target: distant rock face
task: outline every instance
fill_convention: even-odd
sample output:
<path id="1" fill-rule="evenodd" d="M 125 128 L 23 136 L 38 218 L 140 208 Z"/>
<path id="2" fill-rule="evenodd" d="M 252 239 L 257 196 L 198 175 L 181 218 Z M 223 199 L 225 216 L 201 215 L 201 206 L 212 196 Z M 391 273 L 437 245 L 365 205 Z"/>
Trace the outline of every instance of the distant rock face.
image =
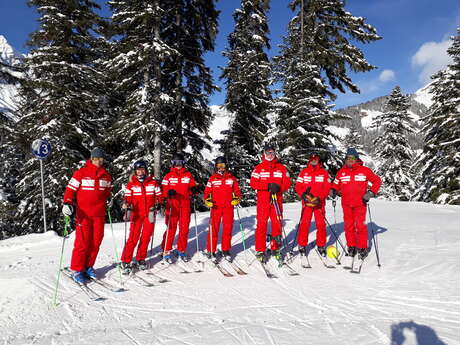
<path id="1" fill-rule="evenodd" d="M 20 77 L 20 73 L 10 68 L 17 66 L 20 62 L 20 54 L 9 44 L 4 36 L 0 35 L 0 116 L 10 120 L 17 121 L 17 117 L 14 113 L 17 108 L 18 87 L 11 79 L 5 76 L 9 76 Z"/>

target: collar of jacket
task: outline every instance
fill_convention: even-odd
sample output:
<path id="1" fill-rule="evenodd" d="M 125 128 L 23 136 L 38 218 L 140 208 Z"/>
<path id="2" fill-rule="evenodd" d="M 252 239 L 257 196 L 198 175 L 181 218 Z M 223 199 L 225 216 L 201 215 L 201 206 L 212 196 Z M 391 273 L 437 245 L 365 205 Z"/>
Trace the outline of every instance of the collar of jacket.
<path id="1" fill-rule="evenodd" d="M 105 172 L 105 168 L 103 166 L 99 167 L 93 164 L 91 160 L 87 160 L 85 163 L 84 167 L 88 168 L 93 171 L 97 174 L 99 174 Z"/>
<path id="2" fill-rule="evenodd" d="M 216 171 L 213 175 L 216 177 L 222 178 L 222 179 L 231 177 L 233 176 L 229 171 L 225 171 L 223 175 L 222 175 L 217 172 Z"/>
<path id="3" fill-rule="evenodd" d="M 182 175 L 187 172 L 186 168 L 185 167 L 181 167 L 180 169 L 175 168 L 177 167 L 172 167 L 170 171 L 170 172 L 174 173 L 178 175 Z"/>
<path id="4" fill-rule="evenodd" d="M 146 176 L 143 182 L 140 181 L 136 175 L 133 175 L 132 179 L 131 180 L 136 183 L 143 184 L 141 183 L 145 184 L 151 181 L 152 179 L 153 178 L 149 175 Z"/>

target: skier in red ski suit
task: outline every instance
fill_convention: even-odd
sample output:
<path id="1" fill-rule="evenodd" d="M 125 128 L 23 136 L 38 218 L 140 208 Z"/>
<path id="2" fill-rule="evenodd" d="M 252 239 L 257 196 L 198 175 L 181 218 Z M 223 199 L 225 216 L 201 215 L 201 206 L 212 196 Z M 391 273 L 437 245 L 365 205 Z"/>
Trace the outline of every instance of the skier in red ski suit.
<path id="1" fill-rule="evenodd" d="M 215 162 L 215 167 L 216 171 L 208 180 L 203 196 L 205 203 L 211 210 L 210 228 L 208 233 L 207 248 L 209 255 L 215 257 L 221 221 L 223 222 L 223 228 L 221 246 L 223 255 L 227 260 L 231 261 L 230 253 L 234 216 L 234 207 L 240 203 L 241 197 L 241 192 L 237 180 L 226 168 L 227 162 L 225 157 L 218 157 Z"/>
<path id="2" fill-rule="evenodd" d="M 134 250 L 139 241 L 137 250 L 136 259 L 138 265 L 140 269 L 147 269 L 145 261 L 149 244 L 154 230 L 155 222 L 155 210 L 161 201 L 161 188 L 154 178 L 148 175 L 148 167 L 145 161 L 141 160 L 134 163 L 133 169 L 134 173 L 131 178 L 125 189 L 124 200 L 122 207 L 125 211 L 127 216 L 125 221 L 130 220 L 131 222 L 129 236 L 126 242 L 121 258 L 121 264 L 126 274 L 132 270 L 131 264 Z"/>
<path id="3" fill-rule="evenodd" d="M 162 183 L 163 197 L 167 198 L 165 216 L 165 222 L 168 227 L 163 236 L 162 246 L 164 259 L 170 263 L 172 258 L 170 253 L 178 224 L 179 224 L 179 232 L 177 244 L 178 257 L 185 261 L 189 261 L 186 253 L 191 213 L 191 197 L 197 194 L 198 191 L 195 180 L 190 172 L 184 167 L 185 163 L 184 155 L 181 153 L 176 153 L 171 161 L 172 165 L 170 172 L 164 176 Z"/>
<path id="4" fill-rule="evenodd" d="M 344 166 L 337 172 L 330 194 L 334 200 L 338 192 L 341 197 L 344 219 L 344 227 L 349 256 L 355 256 L 358 251 L 361 258 L 365 258 L 368 253 L 368 230 L 365 223 L 366 217 L 366 205 L 369 200 L 377 195 L 381 185 L 381 180 L 370 168 L 363 166 L 362 162 L 359 158 L 358 152 L 353 148 L 349 148 L 347 152 Z M 369 181 L 372 185 L 369 191 L 368 187 Z"/>
<path id="5" fill-rule="evenodd" d="M 279 249 L 281 242 L 281 222 L 277 217 L 274 203 L 271 195 L 275 195 L 282 215 L 282 193 L 288 190 L 291 184 L 289 174 L 286 167 L 277 160 L 274 145 L 266 145 L 262 157 L 262 162 L 256 166 L 251 175 L 250 183 L 251 187 L 257 191 L 257 223 L 255 235 L 255 248 L 258 259 L 262 261 L 265 260 L 265 256 L 268 218 L 271 218 L 271 249 L 275 257 L 279 260 L 281 255 Z"/>
<path id="6" fill-rule="evenodd" d="M 104 234 L 104 229 L 107 201 L 111 192 L 111 187 L 112 177 L 103 167 L 105 154 L 103 150 L 99 148 L 94 148 L 91 153 L 91 159 L 87 161 L 83 167 L 75 172 L 69 182 L 66 188 L 63 200 L 64 203 L 62 211 L 65 216 L 72 216 L 74 209 L 74 205 L 76 210 L 76 234 L 70 268 L 74 271 L 73 277 L 78 283 L 83 283 L 90 278 L 97 278 L 93 268 Z"/>
<path id="7" fill-rule="evenodd" d="M 322 166 L 320 162 L 320 157 L 316 153 L 309 156 L 309 162 L 306 168 L 301 171 L 296 182 L 296 192 L 302 200 L 302 204 L 301 219 L 298 234 L 298 239 L 299 250 L 302 255 L 306 255 L 306 247 L 308 244 L 308 237 L 311 220 L 314 213 L 317 231 L 316 234 L 316 243 L 319 253 L 324 256 L 326 255 L 326 235 L 325 212 L 325 202 L 330 190 L 329 174 Z"/>

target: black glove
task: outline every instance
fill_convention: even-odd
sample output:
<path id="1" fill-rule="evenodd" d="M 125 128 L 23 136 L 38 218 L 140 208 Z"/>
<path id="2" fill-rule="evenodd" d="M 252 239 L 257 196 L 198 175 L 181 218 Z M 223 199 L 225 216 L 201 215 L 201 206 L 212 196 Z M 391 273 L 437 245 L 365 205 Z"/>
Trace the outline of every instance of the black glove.
<path id="1" fill-rule="evenodd" d="M 269 183 L 268 186 L 268 191 L 272 194 L 278 194 L 276 193 L 280 192 L 280 185 L 275 183 Z"/>
<path id="2" fill-rule="evenodd" d="M 337 191 L 335 189 L 331 189 L 329 193 L 330 198 L 334 200 L 336 199 L 337 195 Z"/>
<path id="3" fill-rule="evenodd" d="M 306 202 L 307 202 L 307 195 L 310 194 L 311 188 L 312 187 L 308 187 L 301 196 L 302 199 Z"/>
<path id="4" fill-rule="evenodd" d="M 365 204 L 367 204 L 371 198 L 375 197 L 375 195 L 372 191 L 368 190 L 370 191 L 367 191 L 364 195 L 362 199 Z"/>
<path id="5" fill-rule="evenodd" d="M 168 197 L 168 198 L 172 198 L 177 194 L 176 190 L 172 189 L 169 189 L 167 193 Z"/>
<path id="6" fill-rule="evenodd" d="M 192 195 L 195 195 L 199 193 L 199 190 L 197 186 L 194 186 L 190 188 L 190 192 L 191 190 Z"/>
<path id="7" fill-rule="evenodd" d="M 162 203 L 156 203 L 154 207 L 155 210 L 159 212 L 161 212 L 162 207 L 163 207 Z"/>

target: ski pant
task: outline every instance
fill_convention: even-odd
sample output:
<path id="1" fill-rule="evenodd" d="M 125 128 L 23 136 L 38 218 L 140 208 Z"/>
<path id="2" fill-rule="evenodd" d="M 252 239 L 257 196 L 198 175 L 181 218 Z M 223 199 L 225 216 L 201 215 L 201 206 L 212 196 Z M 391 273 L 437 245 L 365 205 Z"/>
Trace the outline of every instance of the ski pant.
<path id="1" fill-rule="evenodd" d="M 187 247 L 189 228 L 190 221 L 191 215 L 191 211 L 190 206 L 186 207 L 182 207 L 174 208 L 171 210 L 167 210 L 165 216 L 165 222 L 168 227 L 163 235 L 162 248 L 164 252 L 172 251 L 172 247 L 176 232 L 177 227 L 179 224 L 179 232 L 177 244 L 177 250 L 180 252 L 185 252 Z"/>
<path id="2" fill-rule="evenodd" d="M 308 246 L 308 238 L 311 221 L 314 214 L 317 229 L 316 236 L 316 244 L 318 247 L 322 247 L 326 245 L 326 234 L 325 211 L 325 207 L 312 208 L 310 207 L 304 206 L 303 213 L 299 228 L 297 241 L 299 246 Z"/>
<path id="3" fill-rule="evenodd" d="M 121 261 L 126 263 L 130 263 L 133 257 L 134 249 L 139 242 L 137 249 L 136 259 L 138 262 L 145 259 L 147 255 L 148 248 L 154 229 L 154 224 L 149 222 L 148 216 L 132 216 L 131 222 L 129 236 L 126 243 L 121 257 Z"/>
<path id="4" fill-rule="evenodd" d="M 221 222 L 221 220 L 223 224 L 222 228 L 223 228 L 222 234 L 221 247 L 223 251 L 229 251 L 231 247 L 231 243 L 234 217 L 233 206 L 230 207 L 214 208 L 211 209 L 211 216 L 207 242 L 207 248 L 208 252 L 215 252 L 217 247 L 218 237 Z"/>
<path id="5" fill-rule="evenodd" d="M 87 268 L 94 266 L 104 234 L 105 216 L 99 217 L 90 217 L 80 214 L 77 210 L 76 223 L 76 235 L 72 255 L 70 268 L 74 271 L 83 271 Z"/>
<path id="6" fill-rule="evenodd" d="M 343 209 L 344 219 L 344 225 L 345 235 L 348 247 L 352 246 L 359 248 L 368 248 L 368 231 L 367 227 L 365 223 L 366 215 L 366 210 L 367 210 L 365 205 L 352 207 L 344 205 L 342 205 Z"/>
<path id="7" fill-rule="evenodd" d="M 276 250 L 280 248 L 277 242 L 274 238 L 277 237 L 281 237 L 281 220 L 278 219 L 276 214 L 275 205 L 271 203 L 267 204 L 266 203 L 258 202 L 257 205 L 257 223 L 255 235 L 255 251 L 265 251 L 266 247 L 267 231 L 268 221 L 269 217 L 271 221 L 271 250 Z M 280 211 L 282 215 L 282 205 L 280 205 Z"/>

